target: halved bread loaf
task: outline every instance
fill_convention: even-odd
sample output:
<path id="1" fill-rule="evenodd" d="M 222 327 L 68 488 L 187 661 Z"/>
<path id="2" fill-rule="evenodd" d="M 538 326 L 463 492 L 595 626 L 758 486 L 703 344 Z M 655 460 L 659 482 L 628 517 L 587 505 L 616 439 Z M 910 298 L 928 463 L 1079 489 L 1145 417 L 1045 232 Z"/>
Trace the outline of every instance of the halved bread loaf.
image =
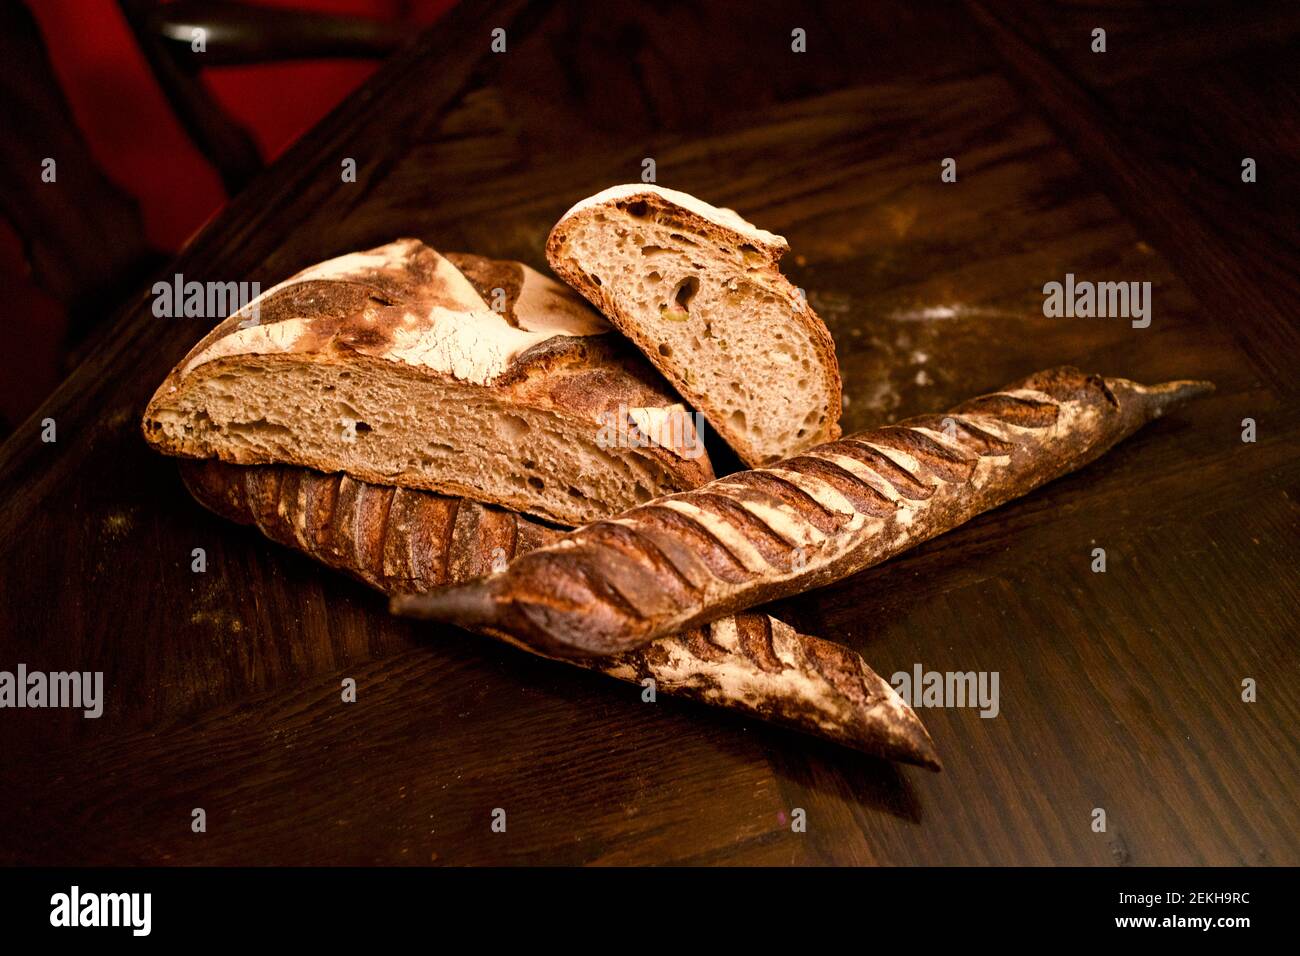
<path id="1" fill-rule="evenodd" d="M 659 495 L 693 488 L 713 473 L 689 414 L 659 375 L 572 291 L 521 264 L 453 254 L 445 257 L 415 239 L 404 239 L 367 252 L 348 255 L 310 268 L 268 291 L 203 338 L 161 385 L 146 409 L 142 428 L 148 441 L 163 453 L 243 464 L 284 463 L 349 474 L 361 480 L 426 489 L 495 503 L 568 525 L 580 525 Z"/>
<path id="2" fill-rule="evenodd" d="M 832 338 L 818 316 L 780 272 L 776 263 L 788 248 L 785 238 L 754 227 L 730 209 L 715 208 L 685 193 L 641 183 L 612 187 L 575 205 L 556 223 L 547 242 L 547 256 L 553 270 L 595 305 L 638 346 L 749 466 L 770 463 L 839 436 L 841 386 Z"/>

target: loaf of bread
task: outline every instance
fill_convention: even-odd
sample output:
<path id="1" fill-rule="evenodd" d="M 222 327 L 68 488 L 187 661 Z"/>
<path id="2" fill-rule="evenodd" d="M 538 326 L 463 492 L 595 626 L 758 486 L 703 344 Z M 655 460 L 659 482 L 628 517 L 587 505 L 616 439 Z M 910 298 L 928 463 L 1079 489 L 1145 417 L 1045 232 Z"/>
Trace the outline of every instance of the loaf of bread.
<path id="1" fill-rule="evenodd" d="M 445 257 L 415 239 L 404 239 L 376 249 L 331 260 L 299 273 L 232 315 L 199 342 L 166 379 L 147 406 L 143 424 L 146 440 L 163 453 L 244 464 L 290 463 L 376 482 L 420 488 L 492 502 L 567 525 L 578 525 L 669 492 L 695 487 L 713 474 L 692 417 L 659 374 L 573 291 L 518 263 L 454 254 Z"/>
<path id="2" fill-rule="evenodd" d="M 785 238 L 757 228 L 731 210 L 715 208 L 687 194 L 652 185 L 632 184 L 610 188 L 575 205 L 555 224 L 547 244 L 547 258 L 554 272 L 583 294 L 632 340 L 750 467 L 770 463 L 839 436 L 841 386 L 832 338 L 814 310 L 780 272 L 777 263 L 788 248 Z"/>
<path id="3" fill-rule="evenodd" d="M 1039 372 L 996 393 L 969 400 L 946 413 L 919 417 L 822 445 L 771 467 L 729 475 L 690 492 L 671 495 L 583 528 L 515 560 L 506 571 L 471 583 L 394 599 L 394 611 L 478 628 L 559 655 L 620 654 L 660 637 L 852 575 L 1092 461 L 1133 431 L 1177 404 L 1212 389 L 1210 383 L 1182 381 L 1149 387 L 1063 367 Z"/>
<path id="4" fill-rule="evenodd" d="M 504 566 L 509 559 L 559 538 L 559 532 L 515 513 L 424 491 L 380 486 L 288 466 L 235 466 L 216 461 L 184 461 L 181 469 L 186 485 L 201 504 L 231 521 L 256 525 L 271 539 L 302 551 L 387 593 L 418 590 L 469 580 Z M 741 614 L 656 640 L 639 649 L 615 656 L 568 661 L 585 668 L 638 684 L 652 678 L 657 692 L 679 695 L 815 735 L 873 755 L 940 769 L 933 743 L 915 713 L 856 653 L 838 645 L 798 633 L 781 622 L 761 614 Z"/>

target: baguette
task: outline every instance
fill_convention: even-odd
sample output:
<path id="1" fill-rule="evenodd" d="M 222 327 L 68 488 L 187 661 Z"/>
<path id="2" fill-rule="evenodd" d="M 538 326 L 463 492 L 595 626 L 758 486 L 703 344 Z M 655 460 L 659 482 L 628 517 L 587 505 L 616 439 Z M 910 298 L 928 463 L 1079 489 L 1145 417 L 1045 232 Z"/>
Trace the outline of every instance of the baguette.
<path id="1" fill-rule="evenodd" d="M 241 524 L 256 524 L 268 538 L 299 550 L 386 593 L 420 590 L 476 578 L 516 555 L 558 539 L 560 532 L 520 515 L 474 502 L 416 490 L 371 485 L 340 475 L 327 475 L 296 467 L 231 465 L 216 461 L 182 461 L 182 477 L 194 497 L 209 510 Z M 919 719 L 898 694 L 855 653 L 839 645 L 802 634 L 764 614 L 742 614 L 656 640 L 639 649 L 611 657 L 571 659 L 567 662 L 629 682 L 655 681 L 656 690 L 692 699 L 825 738 L 865 753 L 939 770 L 940 764 L 932 742 Z"/>
<path id="2" fill-rule="evenodd" d="M 660 375 L 572 290 L 518 263 L 454 253 L 444 256 L 415 239 L 408 239 L 315 265 L 271 289 L 224 321 L 193 348 L 161 385 L 146 408 L 143 425 L 146 440 L 164 454 L 245 464 L 295 464 L 384 484 L 410 486 L 489 501 L 572 527 L 666 493 L 695 487 L 714 475 L 690 414 Z"/>
<path id="3" fill-rule="evenodd" d="M 823 445 L 771 467 L 729 475 L 689 492 L 671 495 L 584 527 L 515 560 L 505 572 L 463 585 L 393 599 L 396 613 L 449 621 L 513 639 L 555 655 L 622 654 L 663 635 L 832 582 L 861 571 L 1094 460 L 1120 440 L 1170 408 L 1214 388 L 1210 383 L 1183 381 L 1148 387 L 1063 367 L 1039 372 L 996 393 L 969 400 L 945 415 L 922 416 Z"/>
<path id="4" fill-rule="evenodd" d="M 552 269 L 606 315 L 635 344 L 750 467 L 771 463 L 839 435 L 841 387 L 833 340 L 820 318 L 780 271 L 777 262 L 789 247 L 784 238 L 756 227 L 731 210 L 714 207 L 682 192 L 640 183 L 613 187 L 575 204 L 553 227 L 545 249 Z"/>

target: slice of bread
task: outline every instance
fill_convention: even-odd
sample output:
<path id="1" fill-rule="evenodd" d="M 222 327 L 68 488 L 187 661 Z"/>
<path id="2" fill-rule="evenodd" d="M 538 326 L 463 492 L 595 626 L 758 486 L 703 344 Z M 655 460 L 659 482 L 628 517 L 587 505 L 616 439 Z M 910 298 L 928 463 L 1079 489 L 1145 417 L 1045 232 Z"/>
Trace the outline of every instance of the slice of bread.
<path id="1" fill-rule="evenodd" d="M 645 184 L 615 186 L 578 203 L 556 223 L 547 242 L 547 258 L 553 270 L 594 304 L 635 343 L 747 464 L 758 467 L 839 436 L 841 385 L 832 337 L 817 315 L 780 272 L 776 263 L 789 247 L 785 239 L 751 225 L 732 210 L 712 207 L 685 193 Z"/>
<path id="2" fill-rule="evenodd" d="M 693 488 L 713 475 L 690 414 L 655 370 L 571 290 L 518 263 L 454 254 L 444 257 L 417 240 L 406 239 L 366 252 L 344 256 L 301 271 L 226 319 L 196 345 L 156 391 L 143 417 L 145 439 L 165 454 L 243 464 L 290 464 L 348 474 L 363 481 L 425 489 L 501 505 L 566 525 L 577 526 L 660 495 Z"/>

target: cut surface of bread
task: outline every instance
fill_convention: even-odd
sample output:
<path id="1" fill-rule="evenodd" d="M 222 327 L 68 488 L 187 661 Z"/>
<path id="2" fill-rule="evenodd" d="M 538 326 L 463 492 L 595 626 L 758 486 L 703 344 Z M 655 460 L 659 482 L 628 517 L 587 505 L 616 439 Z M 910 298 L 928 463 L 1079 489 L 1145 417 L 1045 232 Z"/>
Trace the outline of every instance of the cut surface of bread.
<path id="1" fill-rule="evenodd" d="M 645 184 L 615 186 L 578 203 L 557 222 L 548 239 L 547 256 L 552 269 L 596 306 L 635 343 L 747 464 L 754 466 L 775 461 L 839 436 L 841 386 L 832 338 L 819 317 L 780 272 L 777 263 L 789 246 L 784 238 L 753 226 L 730 209 L 715 208 L 685 193 Z"/>
<path id="2" fill-rule="evenodd" d="M 349 474 L 360 480 L 429 490 L 491 502 L 567 525 L 579 525 L 657 496 L 694 487 L 711 477 L 711 466 L 689 414 L 659 375 L 571 290 L 518 263 L 459 254 L 441 255 L 417 240 L 407 240 L 319 264 L 278 285 L 220 324 L 184 358 L 151 399 L 142 422 L 147 441 L 166 454 L 247 464 L 289 464 Z"/>

